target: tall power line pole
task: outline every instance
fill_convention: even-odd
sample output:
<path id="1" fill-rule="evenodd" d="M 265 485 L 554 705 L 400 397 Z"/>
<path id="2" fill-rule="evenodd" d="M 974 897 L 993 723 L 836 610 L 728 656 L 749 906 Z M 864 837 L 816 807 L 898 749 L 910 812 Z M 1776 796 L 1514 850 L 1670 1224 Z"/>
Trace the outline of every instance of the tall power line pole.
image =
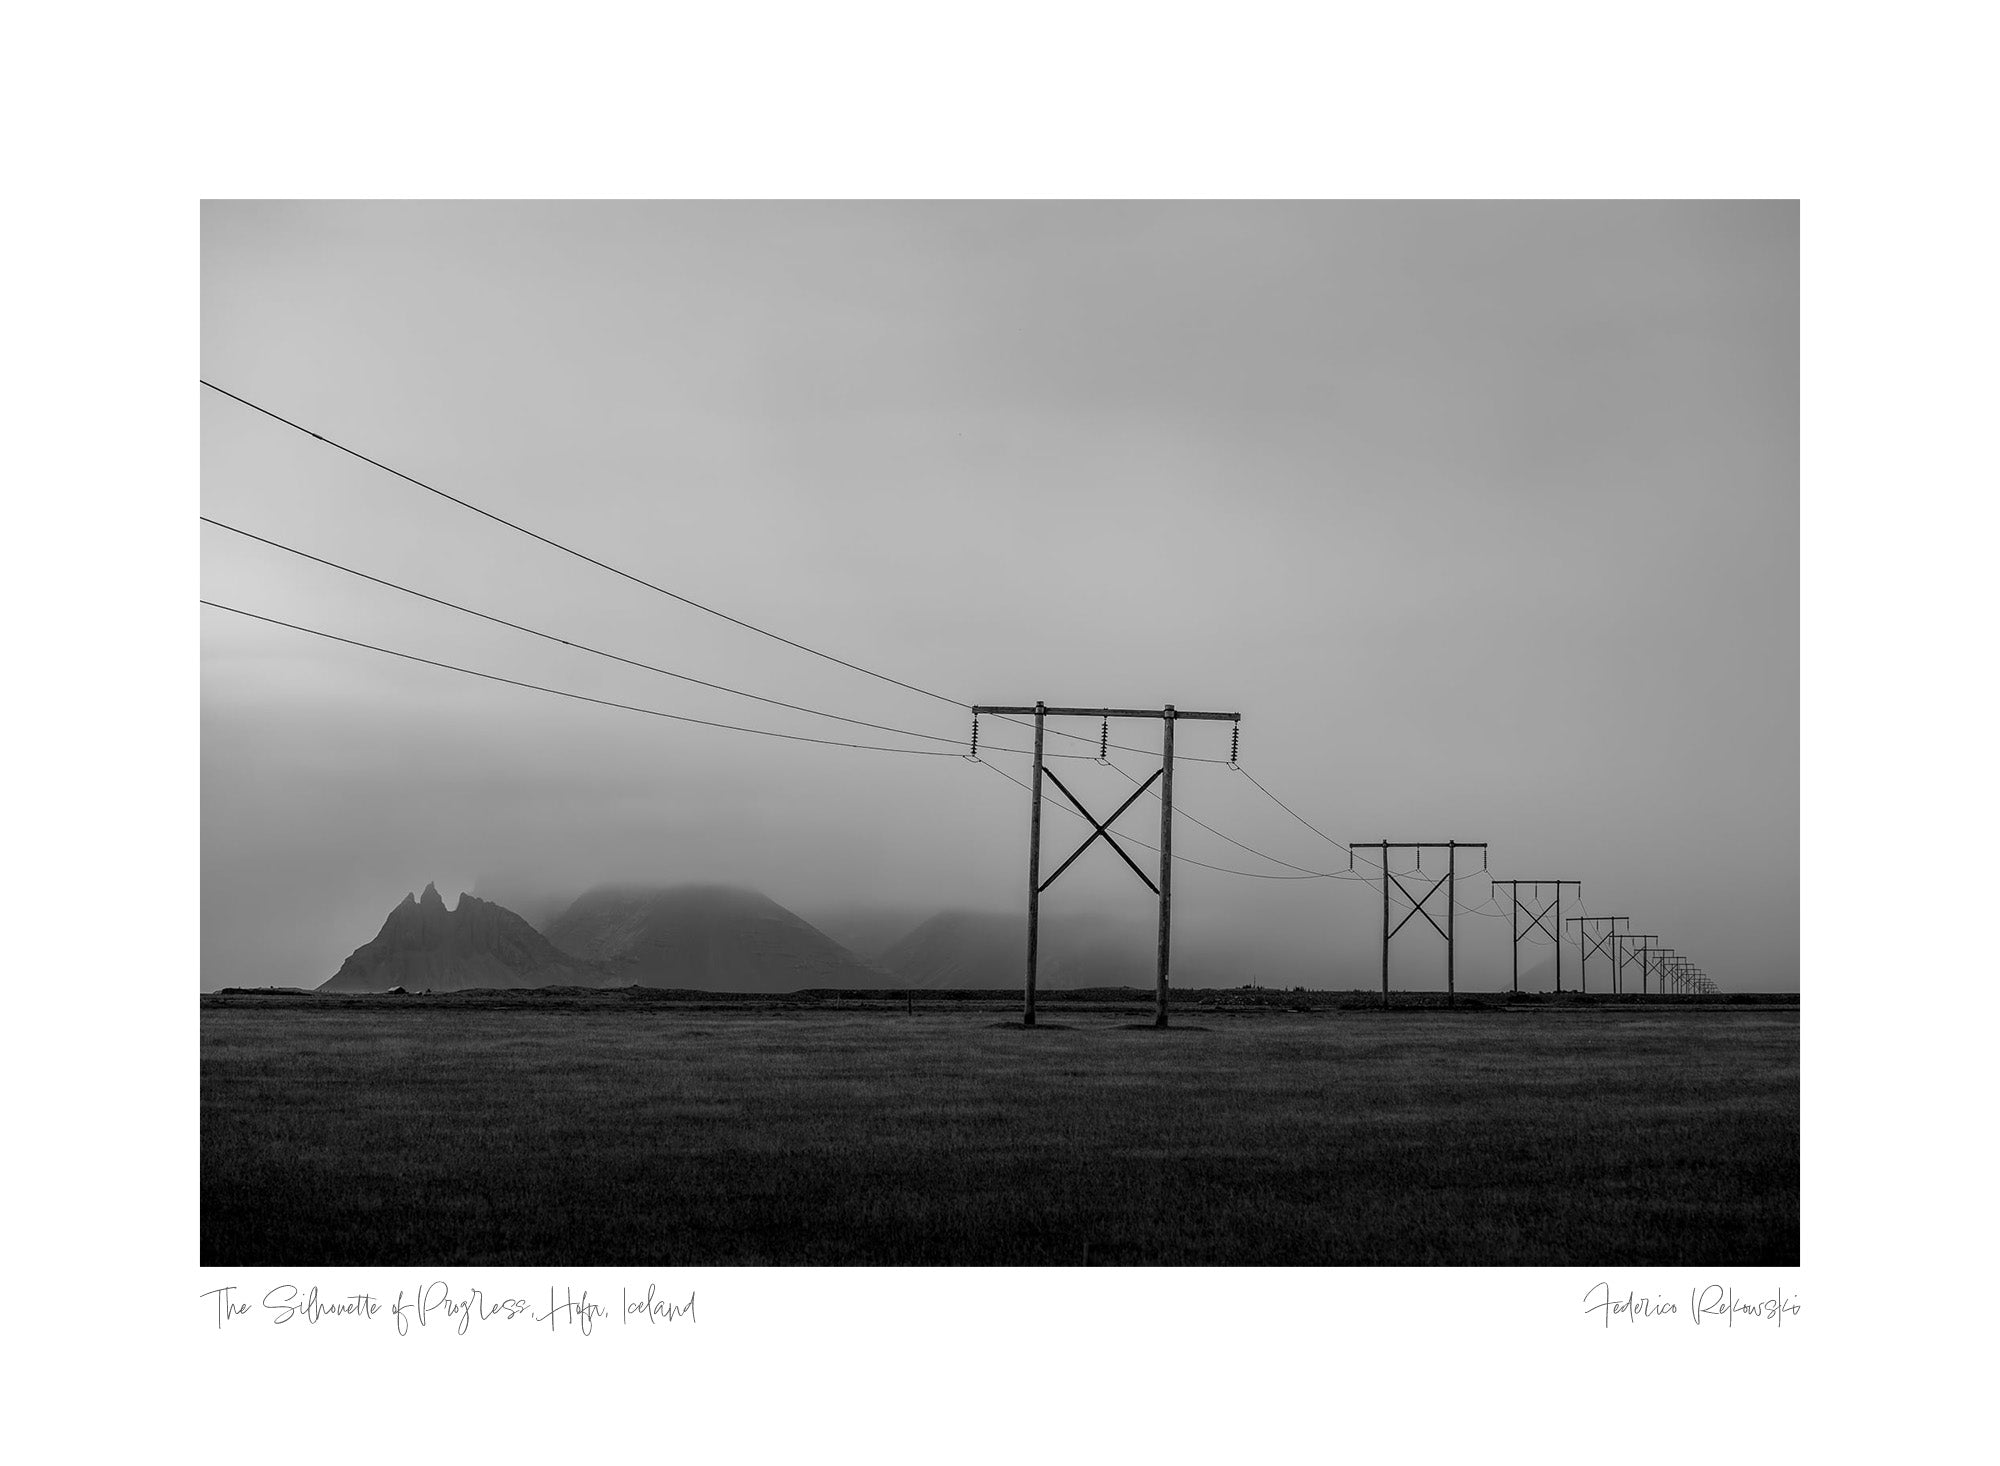
<path id="1" fill-rule="evenodd" d="M 974 706 L 972 715 L 1034 716 L 1028 896 L 1028 930 L 1023 1015 L 1024 1027 L 1036 1024 L 1035 1012 L 1040 894 L 1099 838 L 1103 838 L 1159 899 L 1158 943 L 1154 1027 L 1168 1027 L 1168 988 L 1171 939 L 1172 795 L 1175 724 L 1181 720 L 1229 721 L 1240 725 L 1240 713 L 1182 711 L 1169 704 L 1158 710 L 1054 707 L 1039 702 L 1032 706 Z M 1107 820 L 1099 821 L 1044 761 L 1044 724 L 1048 717 L 1080 717 L 1110 719 L 1160 719 L 1163 723 L 1162 765 Z M 1045 880 L 1040 878 L 1042 782 L 1045 775 L 1093 828 L 1092 834 Z M 1157 883 L 1143 871 L 1111 834 L 1109 826 L 1157 780 L 1161 781 L 1161 826 L 1159 877 Z"/>
<path id="2" fill-rule="evenodd" d="M 1350 849 L 1380 849 L 1383 880 L 1383 915 L 1381 969 L 1383 1007 L 1390 1005 L 1389 968 L 1389 947 L 1392 938 L 1418 913 L 1446 940 L 1447 1005 L 1455 1004 L 1455 964 L 1456 852 L 1460 849 L 1481 849 L 1484 869 L 1486 843 L 1465 841 L 1417 842 L 1385 841 L 1349 842 Z M 1390 851 L 1396 849 L 1415 850 L 1420 871 L 1422 851 L 1441 848 L 1447 852 L 1447 871 L 1421 897 L 1414 894 L 1390 868 Z M 1411 910 L 1391 929 L 1391 884 L 1411 904 Z M 1441 928 L 1426 905 L 1439 890 L 1446 890 L 1445 923 Z"/>
<path id="3" fill-rule="evenodd" d="M 1602 952 L 1616 934 L 1616 924 L 1623 921 L 1629 925 L 1630 918 L 1623 916 L 1581 916 L 1568 918 L 1566 923 L 1579 925 L 1578 940 L 1580 951 L 1580 990 L 1587 994 L 1588 959 L 1592 955 Z M 1595 923 L 1609 923 L 1608 927 L 1593 936 L 1589 926 Z"/>
<path id="4" fill-rule="evenodd" d="M 1539 927 L 1554 942 L 1556 958 L 1556 992 L 1561 992 L 1562 952 L 1561 894 L 1563 886 L 1574 886 L 1580 902 L 1580 880 L 1523 879 L 1493 880 L 1492 886 L 1509 885 L 1511 900 L 1510 930 L 1512 935 L 1513 991 L 1518 991 L 1518 960 L 1519 946 L 1523 937 Z M 1555 888 L 1554 900 L 1538 913 L 1519 898 L 1519 886 L 1528 884 L 1535 889 L 1534 900 L 1539 901 L 1539 887 L 1549 885 Z M 1519 922 L 1523 912 L 1530 917 L 1529 925 L 1524 931 Z M 1546 921 L 1553 914 L 1557 922 L 1552 929 Z"/>

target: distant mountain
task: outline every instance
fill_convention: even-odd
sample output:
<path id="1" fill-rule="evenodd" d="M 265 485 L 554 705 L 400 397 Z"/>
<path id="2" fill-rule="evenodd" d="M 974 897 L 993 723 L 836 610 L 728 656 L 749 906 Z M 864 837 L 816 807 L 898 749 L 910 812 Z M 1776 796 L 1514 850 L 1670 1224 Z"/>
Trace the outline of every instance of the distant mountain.
<path id="1" fill-rule="evenodd" d="M 810 907 L 801 913 L 811 924 L 849 950 L 869 960 L 879 962 L 883 954 L 934 914 L 934 908 L 901 908 L 858 905 L 826 909 Z"/>
<path id="2" fill-rule="evenodd" d="M 879 988 L 898 985 L 890 976 L 771 899 L 753 890 L 714 886 L 649 887 L 605 886 L 588 890 L 546 928 L 549 941 L 574 960 L 602 966 L 609 984 L 696 989 L 717 992 L 786 992 L 809 988 Z"/>
<path id="3" fill-rule="evenodd" d="M 357 949 L 319 990 L 331 992 L 377 992 L 399 987 L 410 991 L 605 985 L 602 972 L 561 952 L 516 913 L 493 903 L 462 893 L 456 909 L 447 909 L 434 884 L 428 884 L 420 897 L 410 893 L 390 914 L 374 940 Z"/>
<path id="4" fill-rule="evenodd" d="M 1003 989 L 1020 986 L 1024 978 L 1027 928 L 1025 915 L 959 911 L 943 913 L 924 923 L 880 956 L 880 964 L 902 981 L 915 987 Z M 1156 976 L 1157 946 L 1150 932 L 1142 926 L 1091 916 L 1059 916 L 1041 921 L 1037 957 L 1037 987 L 1151 986 Z"/>

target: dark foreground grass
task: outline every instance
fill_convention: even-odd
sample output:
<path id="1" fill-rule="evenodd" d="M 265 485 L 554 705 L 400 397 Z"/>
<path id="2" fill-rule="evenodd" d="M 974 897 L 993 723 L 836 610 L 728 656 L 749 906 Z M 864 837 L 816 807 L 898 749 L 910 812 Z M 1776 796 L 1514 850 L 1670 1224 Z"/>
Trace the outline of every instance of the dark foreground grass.
<path id="1" fill-rule="evenodd" d="M 1203 1014 L 1201 1031 L 1128 1029 L 1118 1016 L 1065 1015 L 1063 1029 L 996 1028 L 991 1014 L 269 1010 L 213 1008 L 202 1013 L 202 1263 L 211 1265 L 476 1264 L 1797 1264 L 1799 1251 L 1797 1011 Z"/>

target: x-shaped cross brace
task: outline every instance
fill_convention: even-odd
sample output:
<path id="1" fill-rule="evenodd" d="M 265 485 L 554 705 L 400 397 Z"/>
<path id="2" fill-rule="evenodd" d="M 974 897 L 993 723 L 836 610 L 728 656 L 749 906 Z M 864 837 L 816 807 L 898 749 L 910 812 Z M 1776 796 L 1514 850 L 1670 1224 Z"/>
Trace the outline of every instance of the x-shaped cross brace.
<path id="1" fill-rule="evenodd" d="M 1383 873 L 1412 904 L 1412 909 L 1395 927 L 1389 934 L 1392 939 L 1414 915 L 1422 914 L 1427 922 L 1442 936 L 1450 936 L 1438 924 L 1428 911 L 1425 904 L 1449 879 L 1449 874 L 1440 877 L 1421 898 L 1414 897 L 1396 874 L 1387 870 L 1385 860 Z"/>
<path id="2" fill-rule="evenodd" d="M 1131 858 L 1118 843 L 1108 828 L 1163 774 L 1164 769 L 1158 769 L 1134 791 L 1109 819 L 1100 822 L 1062 782 L 1051 768 L 1042 770 L 1077 810 L 1093 827 L 1093 833 L 1045 880 L 1037 888 L 1037 892 L 1045 890 L 1101 836 L 1151 890 L 1158 896 L 1159 887 Z"/>
<path id="3" fill-rule="evenodd" d="M 1533 914 L 1532 907 L 1518 903 L 1518 894 L 1515 898 L 1517 912 L 1526 912 L 1532 916 L 1530 930 L 1538 926 L 1554 940 L 1559 942 L 1559 937 L 1549 929 L 1544 920 L 1555 911 L 1557 903 L 1555 900 L 1538 915 Z M 1518 941 L 1520 936 L 1525 935 L 1517 930 L 1514 937 Z"/>
<path id="4" fill-rule="evenodd" d="M 1590 945 L 1582 952 L 1585 959 L 1591 955 L 1598 955 L 1602 953 L 1605 946 L 1613 936 L 1618 934 L 1614 932 L 1605 932 L 1592 939 L 1586 933 L 1579 939 L 1589 941 Z"/>

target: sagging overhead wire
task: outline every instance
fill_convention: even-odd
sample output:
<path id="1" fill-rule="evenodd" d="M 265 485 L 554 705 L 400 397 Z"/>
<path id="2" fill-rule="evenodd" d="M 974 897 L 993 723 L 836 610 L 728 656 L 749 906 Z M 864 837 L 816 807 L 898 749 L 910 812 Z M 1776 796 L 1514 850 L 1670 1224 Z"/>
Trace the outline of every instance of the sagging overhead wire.
<path id="1" fill-rule="evenodd" d="M 620 655 L 466 606 L 325 558 L 204 515 L 200 522 L 348 575 L 481 620 L 641 670 L 773 706 L 860 727 L 958 747 L 962 740 L 850 717 L 732 687 Z"/>
<path id="2" fill-rule="evenodd" d="M 1306 875 L 1330 879 L 1360 879 L 1358 873 L 1321 871 L 1298 865 L 1249 846 L 1218 830 L 1196 817 L 1177 803 L 1174 811 L 1176 816 L 1188 819 L 1192 823 L 1229 844 L 1252 855 Z M 1106 759 L 1102 761 L 1130 783 L 1139 784 L 1139 780 L 1112 760 Z M 1155 803 L 1159 802 L 1161 795 L 1149 788 L 1146 792 Z"/>
<path id="3" fill-rule="evenodd" d="M 952 746 L 955 755 L 960 739 L 845 716 L 736 688 L 634 659 L 534 628 L 433 595 L 279 542 L 205 515 L 202 522 L 337 571 L 491 623 L 631 667 L 777 707 L 864 728 Z M 1047 758 L 1078 759 L 1083 755 L 1044 753 Z M 1001 748 L 988 751 L 1025 754 L 1028 750 Z M 747 729 L 760 734 L 769 730 Z M 717 722 L 716 727 L 735 727 Z"/>
<path id="4" fill-rule="evenodd" d="M 1280 808 L 1313 833 L 1345 853 L 1355 854 L 1348 846 L 1326 834 L 1281 800 L 1239 763 L 1233 766 L 1255 787 Z M 1372 864 L 1380 864 L 1368 857 L 1361 856 Z"/>
<path id="5" fill-rule="evenodd" d="M 900 736 L 953 745 L 952 750 L 903 748 L 815 737 L 705 719 L 587 696 L 407 653 L 205 600 L 201 604 L 317 637 L 462 674 L 559 697 L 691 724 L 803 743 L 933 757 L 967 757 L 957 752 L 957 739 L 839 715 L 678 673 L 543 632 L 391 582 L 203 516 L 204 522 L 338 570 L 484 620 L 644 670 L 801 713 Z M 970 704 L 819 649 L 730 614 L 609 563 L 418 478 L 209 381 L 200 378 L 203 387 L 430 494 L 603 571 L 736 626 L 873 679 L 966 711 Z M 1237 848 L 1296 873 L 1289 875 L 1243 872 L 1182 857 L 1187 863 L 1228 874 L 1261 879 L 1362 879 L 1372 886 L 1380 882 L 1357 873 L 1314 871 L 1254 849 L 1188 814 L 1190 821 Z M 1180 754 L 1179 761 L 1227 765 L 1241 773 L 1266 797 L 1317 836 L 1355 859 L 1356 852 L 1318 828 L 1279 798 L 1236 760 L 1234 741 L 1229 759 Z M 1094 761 L 1107 762 L 1109 749 L 1157 757 L 1155 750 L 1108 742 L 1108 734 L 1101 731 Z M 1045 724 L 1044 733 L 1088 745 L 1089 737 Z M 1093 759 L 1093 755 L 1045 753 L 1044 758 Z M 1453 894 L 1456 905 L 1472 914 L 1502 916 L 1468 907 Z M 1001 719 L 1022 728 L 1033 726 L 1010 716 Z M 996 749 L 991 751 L 1026 755 L 1028 750 Z M 995 771 L 1016 784 L 1022 782 L 996 767 Z"/>
<path id="6" fill-rule="evenodd" d="M 199 379 L 202 386 L 266 417 L 450 503 L 587 564 L 751 632 L 874 679 L 958 708 L 969 709 L 971 704 L 821 650 L 728 613 L 614 565 L 420 479 L 206 379 Z M 1056 736 L 1087 743 L 1093 740 L 1058 728 L 1045 729 Z M 1225 762 L 1193 755 L 1180 756 L 1191 762 Z M 1146 753 L 1150 750 L 1122 745 L 1111 745 L 1127 752 Z M 1007 717 L 1018 726 L 1032 726 Z"/>
<path id="7" fill-rule="evenodd" d="M 421 480 L 202 378 L 201 386 L 453 504 L 597 568 L 734 625 L 874 679 L 959 708 L 970 706 L 953 698 L 869 668 L 769 630 L 681 594 L 540 533 L 470 501 Z"/>
<path id="8" fill-rule="evenodd" d="M 203 598 L 199 604 L 335 642 L 477 678 L 576 701 L 638 713 L 684 723 L 803 743 L 926 757 L 961 758 L 957 751 L 918 749 L 842 741 L 714 721 L 567 691 L 437 660 L 312 628 Z"/>

